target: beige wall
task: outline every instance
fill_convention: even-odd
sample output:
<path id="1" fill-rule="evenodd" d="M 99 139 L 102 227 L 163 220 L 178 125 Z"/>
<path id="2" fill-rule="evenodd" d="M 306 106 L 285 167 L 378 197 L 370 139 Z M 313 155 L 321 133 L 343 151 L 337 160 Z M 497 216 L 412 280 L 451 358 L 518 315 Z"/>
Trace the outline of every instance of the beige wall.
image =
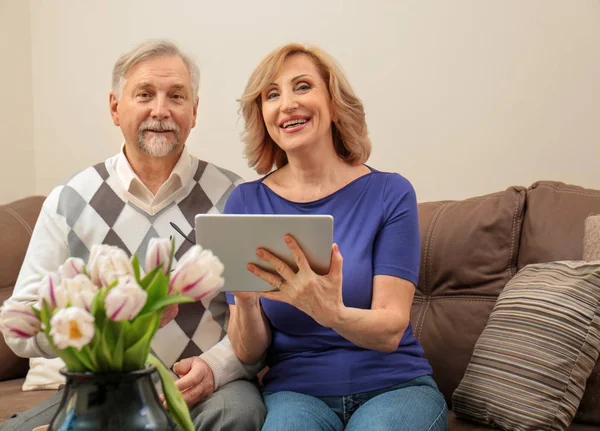
<path id="1" fill-rule="evenodd" d="M 31 48 L 29 4 L 25 1 L 13 0 L 0 0 L 0 81 L 1 85 L 0 110 L 0 147 L 2 151 L 2 162 L 0 170 L 0 205 L 35 193 L 34 151 L 33 140 L 33 104 L 31 82 Z"/>
<path id="2" fill-rule="evenodd" d="M 239 138 L 242 122 L 238 119 L 236 102 L 252 69 L 269 50 L 291 40 L 321 45 L 339 60 L 360 97 L 364 100 L 374 149 L 369 164 L 379 169 L 400 172 L 412 181 L 421 201 L 466 197 L 491 192 L 516 184 L 525 186 L 538 179 L 555 179 L 600 189 L 600 2 L 596 0 L 569 2 L 560 0 L 450 1 L 307 0 L 293 5 L 277 0 L 223 2 L 209 1 L 108 0 L 101 2 L 31 0 L 36 185 L 35 191 L 47 194 L 53 185 L 77 170 L 103 159 L 118 150 L 121 138 L 108 116 L 108 93 L 112 63 L 121 52 L 145 38 L 165 37 L 176 41 L 199 60 L 202 72 L 199 122 L 188 143 L 192 152 L 252 179 L 257 178 L 241 158 Z"/>

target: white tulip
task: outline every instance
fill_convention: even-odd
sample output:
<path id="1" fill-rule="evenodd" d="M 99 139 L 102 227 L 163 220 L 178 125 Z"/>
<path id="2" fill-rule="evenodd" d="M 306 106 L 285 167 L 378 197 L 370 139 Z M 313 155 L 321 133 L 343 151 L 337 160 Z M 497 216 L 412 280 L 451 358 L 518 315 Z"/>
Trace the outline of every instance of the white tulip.
<path id="1" fill-rule="evenodd" d="M 194 299 L 198 301 L 212 299 L 224 284 L 224 279 L 221 277 L 224 267 L 220 260 L 209 250 L 204 250 L 198 245 L 193 245 L 182 257 L 178 262 L 171 276 L 169 289 L 170 293 L 175 292 Z"/>
<path id="2" fill-rule="evenodd" d="M 107 294 L 105 300 L 105 307 L 107 316 L 113 321 L 131 320 L 135 318 L 146 303 L 147 297 L 147 292 L 140 287 L 133 276 L 123 276 L 118 279 L 118 283 Z"/>
<path id="3" fill-rule="evenodd" d="M 85 267 L 85 263 L 82 259 L 74 257 L 70 257 L 59 267 L 58 271 L 59 275 L 63 278 L 72 278 L 77 275 L 82 273 Z"/>
<path id="4" fill-rule="evenodd" d="M 43 310 L 43 302 L 47 303 L 51 311 L 57 308 L 62 308 L 66 307 L 69 299 L 67 292 L 62 285 L 61 277 L 55 273 L 49 273 L 44 276 L 41 282 L 39 289 L 39 303 L 38 308 Z"/>
<path id="5" fill-rule="evenodd" d="M 123 275 L 134 274 L 133 268 L 126 253 L 118 247 L 105 245 L 93 245 L 90 256 L 86 269 L 93 283 L 99 286 L 108 286 Z"/>
<path id="6" fill-rule="evenodd" d="M 62 290 L 65 291 L 68 296 L 69 302 L 71 306 L 82 308 L 88 311 L 90 311 L 92 303 L 96 294 L 99 289 L 90 279 L 90 278 L 83 274 L 79 274 L 72 278 L 63 278 L 61 285 Z"/>
<path id="7" fill-rule="evenodd" d="M 162 266 L 162 270 L 166 275 L 168 273 L 172 250 L 171 244 L 171 240 L 164 238 L 151 238 L 149 243 L 145 261 L 145 269 L 147 274 L 157 266 Z"/>
<path id="8" fill-rule="evenodd" d="M 0 329 L 6 338 L 30 338 L 40 331 L 41 322 L 30 305 L 14 301 L 6 300 L 0 310 Z"/>
<path id="9" fill-rule="evenodd" d="M 90 343 L 94 336 L 94 318 L 90 313 L 83 309 L 78 307 L 69 307 L 57 310 L 50 320 L 50 335 L 54 344 L 57 348 L 62 350 L 70 347 L 74 347 L 78 350 Z"/>

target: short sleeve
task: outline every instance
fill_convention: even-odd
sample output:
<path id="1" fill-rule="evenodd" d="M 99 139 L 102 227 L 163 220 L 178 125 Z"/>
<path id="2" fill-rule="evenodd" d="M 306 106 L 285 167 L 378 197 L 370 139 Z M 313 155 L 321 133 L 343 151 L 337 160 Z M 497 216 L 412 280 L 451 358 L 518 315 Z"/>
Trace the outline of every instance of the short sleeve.
<path id="1" fill-rule="evenodd" d="M 242 187 L 238 185 L 231 193 L 227 199 L 224 209 L 223 214 L 245 214 L 245 208 Z M 229 292 L 225 292 L 228 304 L 235 305 L 235 297 Z"/>
<path id="2" fill-rule="evenodd" d="M 374 275 L 386 275 L 395 276 L 410 281 L 416 286 L 418 282 L 418 278 L 420 262 L 420 236 L 418 220 L 418 211 L 416 194 L 410 182 L 398 174 L 389 174 L 384 187 L 382 199 L 384 216 L 382 226 L 375 238 L 373 260 Z"/>
<path id="3" fill-rule="evenodd" d="M 227 199 L 224 207 L 223 214 L 245 214 L 244 196 L 243 198 L 242 186 L 237 186 L 231 193 Z"/>

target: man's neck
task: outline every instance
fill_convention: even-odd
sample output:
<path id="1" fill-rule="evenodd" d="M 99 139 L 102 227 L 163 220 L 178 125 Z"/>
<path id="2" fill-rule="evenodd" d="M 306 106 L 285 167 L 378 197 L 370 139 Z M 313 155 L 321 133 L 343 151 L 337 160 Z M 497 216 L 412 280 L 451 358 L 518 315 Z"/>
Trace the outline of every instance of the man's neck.
<path id="1" fill-rule="evenodd" d="M 183 151 L 183 144 L 178 151 L 163 157 L 155 157 L 148 154 L 137 149 L 130 149 L 127 145 L 124 151 L 125 155 L 130 165 L 135 173 L 145 186 L 155 195 L 163 184 L 169 177 Z"/>

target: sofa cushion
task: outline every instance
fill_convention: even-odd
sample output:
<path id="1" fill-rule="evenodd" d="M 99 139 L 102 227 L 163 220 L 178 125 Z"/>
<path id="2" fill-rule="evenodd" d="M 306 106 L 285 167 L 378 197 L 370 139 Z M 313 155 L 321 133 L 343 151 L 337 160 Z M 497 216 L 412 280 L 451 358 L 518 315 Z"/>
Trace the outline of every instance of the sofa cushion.
<path id="1" fill-rule="evenodd" d="M 493 430 L 493 428 L 470 421 L 462 419 L 458 417 L 451 411 L 449 411 L 448 416 L 448 430 L 453 431 L 489 431 Z M 599 431 L 597 426 L 573 423 L 566 429 L 569 431 Z"/>
<path id="2" fill-rule="evenodd" d="M 519 240 L 525 195 L 525 188 L 510 188 L 505 191 L 460 201 L 429 202 L 419 204 L 419 221 L 421 233 L 421 264 L 419 281 L 411 313 L 411 321 L 415 335 L 420 341 L 427 357 L 433 368 L 433 376 L 450 406 L 452 393 L 459 383 L 470 359 L 475 344 L 486 323 L 497 297 L 508 281 L 516 272 L 517 248 Z"/>
<path id="3" fill-rule="evenodd" d="M 527 191 L 527 202 L 519 250 L 518 267 L 520 269 L 529 264 L 565 260 L 582 260 L 584 229 L 584 220 L 591 214 L 600 214 L 600 190 L 585 189 L 579 186 L 569 185 L 559 182 L 541 181 L 533 184 Z"/>
<path id="4" fill-rule="evenodd" d="M 600 394 L 600 360 L 598 360 L 595 367 L 587 381 L 586 388 L 577 413 L 574 421 L 591 424 L 600 425 Z M 583 259 L 586 261 L 600 261 L 600 215 L 593 215 L 586 218 L 585 222 Z"/>
<path id="5" fill-rule="evenodd" d="M 563 261 L 527 266 L 512 279 L 500 295 L 483 333 L 477 342 L 473 356 L 463 379 L 453 395 L 453 408 L 457 415 L 505 429 L 536 430 L 565 430 L 573 420 L 585 388 L 586 382 L 600 354 L 600 262 Z"/>
<path id="6" fill-rule="evenodd" d="M 24 257 L 28 246 L 32 231 L 45 197 L 33 196 L 0 206 L 0 236 L 3 246 L 0 250 L 0 304 L 11 295 Z M 11 379 L 24 376 L 28 368 L 28 360 L 16 357 L 6 345 L 4 339 L 0 335 L 0 381 Z"/>

